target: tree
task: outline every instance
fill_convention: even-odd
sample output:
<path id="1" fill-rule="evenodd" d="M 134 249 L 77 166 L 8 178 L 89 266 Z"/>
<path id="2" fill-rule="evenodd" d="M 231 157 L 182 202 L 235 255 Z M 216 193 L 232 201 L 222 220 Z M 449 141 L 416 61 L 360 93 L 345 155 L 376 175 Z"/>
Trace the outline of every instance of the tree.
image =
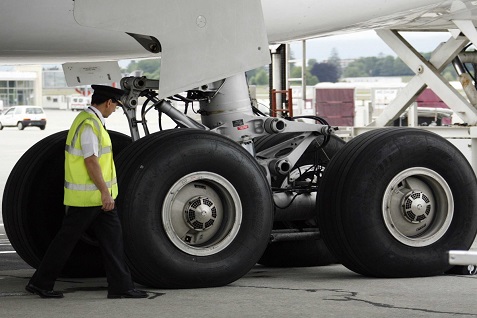
<path id="1" fill-rule="evenodd" d="M 396 58 L 394 62 L 394 75 L 397 76 L 410 76 L 415 74 L 400 58 Z"/>
<path id="2" fill-rule="evenodd" d="M 364 58 L 363 59 L 364 69 L 367 74 L 367 76 L 379 76 L 380 73 L 378 65 L 378 57 L 366 57 Z"/>
<path id="3" fill-rule="evenodd" d="M 412 76 L 416 73 L 408 67 L 400 58 L 396 58 L 392 56 L 379 56 L 377 57 L 365 57 L 355 60 L 346 67 L 344 71 L 344 77 L 356 77 L 379 76 Z M 455 78 L 454 76 L 455 72 L 450 64 L 442 73 L 446 74 L 446 78 Z M 423 58 L 430 59 L 430 53 L 423 53 Z"/>
<path id="4" fill-rule="evenodd" d="M 394 57 L 390 56 L 386 56 L 378 59 L 375 68 L 379 74 L 379 76 L 391 76 L 395 74 L 395 61 Z"/>
<path id="5" fill-rule="evenodd" d="M 311 86 L 316 85 L 319 81 L 317 77 L 310 73 L 310 70 L 307 68 L 305 73 L 306 83 L 307 86 Z M 293 65 L 290 68 L 290 77 L 293 78 L 302 78 L 302 67 Z"/>
<path id="6" fill-rule="evenodd" d="M 269 78 L 268 69 L 264 67 L 260 67 L 262 68 L 255 69 L 248 72 L 247 73 L 248 83 L 251 85 L 268 85 L 269 83 Z"/>
<path id="7" fill-rule="evenodd" d="M 367 75 L 364 70 L 364 65 L 361 63 L 356 63 L 352 62 L 344 69 L 343 76 L 346 77 L 363 77 L 367 76 Z"/>
<path id="8" fill-rule="evenodd" d="M 313 76 L 317 77 L 320 83 L 321 82 L 338 82 L 339 79 L 338 70 L 337 66 L 333 64 L 329 63 L 315 63 L 311 69 L 310 72 Z"/>
<path id="9" fill-rule="evenodd" d="M 316 59 L 309 59 L 307 63 L 307 68 L 311 70 L 311 69 L 314 65 L 314 64 L 318 63 Z"/>
<path id="10" fill-rule="evenodd" d="M 342 77 L 343 71 L 341 65 L 341 60 L 339 56 L 338 52 L 336 48 L 333 48 L 330 56 L 328 59 L 328 63 L 336 66 L 336 70 L 338 79 Z"/>

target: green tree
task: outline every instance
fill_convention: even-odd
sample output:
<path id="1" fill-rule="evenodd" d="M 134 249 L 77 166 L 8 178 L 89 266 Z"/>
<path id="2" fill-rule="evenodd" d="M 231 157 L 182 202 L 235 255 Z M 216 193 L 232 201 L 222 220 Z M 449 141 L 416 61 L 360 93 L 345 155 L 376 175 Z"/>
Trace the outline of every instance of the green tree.
<path id="1" fill-rule="evenodd" d="M 356 77 L 379 76 L 412 76 L 416 73 L 408 67 L 401 59 L 390 56 L 379 56 L 377 57 L 363 57 L 356 60 L 351 63 L 344 69 L 343 76 L 346 77 Z M 442 75 L 449 80 L 454 80 L 458 78 L 452 65 L 450 64 L 443 70 Z M 431 54 L 429 53 L 424 53 L 422 54 L 425 59 L 429 59 Z"/>
<path id="2" fill-rule="evenodd" d="M 376 69 L 379 76 L 390 76 L 394 75 L 395 63 L 395 61 L 394 57 L 390 56 L 386 56 L 386 57 L 379 58 L 376 64 L 375 69 Z"/>
<path id="3" fill-rule="evenodd" d="M 309 59 L 307 63 L 307 68 L 311 70 L 312 67 L 317 63 L 318 63 L 316 59 Z"/>
<path id="4" fill-rule="evenodd" d="M 306 85 L 312 86 L 317 84 L 319 81 L 317 77 L 311 74 L 309 69 L 307 68 L 306 72 L 305 70 Z M 293 65 L 291 66 L 290 67 L 290 77 L 293 78 L 302 78 L 302 67 Z"/>
<path id="5" fill-rule="evenodd" d="M 363 77 L 367 76 L 367 75 L 364 68 L 364 64 L 361 62 L 352 62 L 344 69 L 343 76 L 346 77 Z"/>
<path id="6" fill-rule="evenodd" d="M 328 63 L 334 65 L 336 68 L 337 77 L 338 79 L 342 77 L 343 71 L 341 64 L 341 60 L 339 56 L 338 52 L 336 48 L 333 48 L 330 56 L 328 59 Z"/>
<path id="7" fill-rule="evenodd" d="M 315 63 L 309 72 L 319 80 L 319 82 L 338 82 L 339 78 L 339 75 L 338 68 L 336 65 L 329 63 Z"/>
<path id="8" fill-rule="evenodd" d="M 248 83 L 251 85 L 256 85 L 261 86 L 270 84 L 269 83 L 269 75 L 268 68 L 262 67 L 257 69 L 247 72 Z"/>
<path id="9" fill-rule="evenodd" d="M 396 58 L 394 62 L 394 75 L 397 76 L 408 76 L 416 74 L 399 58 Z"/>

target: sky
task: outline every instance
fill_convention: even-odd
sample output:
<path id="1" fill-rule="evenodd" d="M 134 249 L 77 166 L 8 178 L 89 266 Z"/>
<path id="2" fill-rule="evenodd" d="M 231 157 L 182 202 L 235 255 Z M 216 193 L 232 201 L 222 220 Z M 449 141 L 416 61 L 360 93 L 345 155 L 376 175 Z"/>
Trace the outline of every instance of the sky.
<path id="1" fill-rule="evenodd" d="M 336 48 L 338 54 L 341 59 L 353 59 L 361 57 L 379 56 L 379 54 L 397 56 L 378 36 L 373 30 L 342 35 L 320 38 L 307 41 L 307 59 L 315 59 L 319 62 L 326 60 L 330 57 L 333 48 Z M 410 44 L 420 52 L 431 52 L 436 48 L 439 43 L 447 41 L 451 34 L 444 32 L 407 32 L 401 34 Z M 295 59 L 301 58 L 302 46 L 301 42 L 290 45 Z"/>

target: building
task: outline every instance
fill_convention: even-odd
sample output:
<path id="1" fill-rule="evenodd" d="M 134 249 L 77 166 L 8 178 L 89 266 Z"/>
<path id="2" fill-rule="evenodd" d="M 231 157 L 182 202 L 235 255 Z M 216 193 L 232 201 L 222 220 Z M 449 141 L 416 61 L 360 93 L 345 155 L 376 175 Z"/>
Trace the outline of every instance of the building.
<path id="1" fill-rule="evenodd" d="M 24 65 L 26 66 L 0 67 L 0 111 L 11 106 L 22 105 L 36 105 L 51 109 L 73 109 L 71 105 L 73 98 L 84 97 L 88 98 L 92 94 L 92 90 L 89 85 L 82 87 L 68 87 L 66 81 L 62 68 L 57 65 L 48 65 L 44 66 L 38 65 Z M 119 83 L 112 84 L 119 86 Z"/>
<path id="2" fill-rule="evenodd" d="M 44 108 L 61 109 L 70 109 L 69 105 L 70 103 L 70 96 L 79 93 L 75 91 L 75 88 L 68 87 L 66 81 L 63 71 L 60 66 L 47 66 L 43 68 L 42 76 L 43 80 L 42 95 L 42 104 Z"/>
<path id="3" fill-rule="evenodd" d="M 42 78 L 41 73 L 42 71 L 41 66 L 20 66 L 14 68 L 13 71 L 0 71 L 0 110 L 17 105 L 41 105 L 42 95 Z"/>

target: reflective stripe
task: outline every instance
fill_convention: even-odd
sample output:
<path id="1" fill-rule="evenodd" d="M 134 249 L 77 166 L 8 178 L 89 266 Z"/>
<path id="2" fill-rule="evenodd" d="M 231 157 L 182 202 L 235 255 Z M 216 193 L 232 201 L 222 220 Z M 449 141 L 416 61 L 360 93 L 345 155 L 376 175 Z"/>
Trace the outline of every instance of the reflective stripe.
<path id="1" fill-rule="evenodd" d="M 98 150 L 98 157 L 101 157 L 101 155 L 106 154 L 112 152 L 112 151 L 111 147 L 104 147 Z"/>
<path id="2" fill-rule="evenodd" d="M 81 149 L 77 149 L 71 146 L 67 145 L 65 147 L 65 151 L 72 155 L 78 156 L 82 156 L 83 154 L 82 150 Z"/>
<path id="3" fill-rule="evenodd" d="M 71 142 L 71 145 L 75 146 L 78 137 L 79 135 L 79 131 L 86 120 L 91 120 L 96 127 L 96 128 L 98 132 L 101 131 L 100 124 L 95 120 L 91 118 L 87 118 L 81 122 L 76 129 Z M 102 144 L 101 140 L 99 140 L 99 148 L 101 148 L 101 144 Z"/>
<path id="4" fill-rule="evenodd" d="M 66 151 L 70 154 L 78 156 L 83 156 L 83 153 L 81 149 L 78 149 L 74 147 L 79 136 L 79 131 L 83 124 L 86 120 L 91 120 L 96 127 L 97 131 L 101 131 L 100 125 L 99 124 L 96 120 L 92 120 L 91 118 L 87 118 L 81 122 L 78 126 L 73 136 L 71 143 L 71 145 L 66 145 L 65 150 Z M 101 138 L 98 138 L 99 145 L 98 154 L 98 158 L 102 156 L 101 155 L 109 153 L 112 151 L 111 147 L 102 147 L 102 142 Z"/>
<path id="5" fill-rule="evenodd" d="M 65 151 L 72 155 L 79 156 L 83 156 L 83 153 L 81 149 L 77 149 L 72 146 L 66 145 L 65 147 Z M 106 154 L 112 152 L 112 151 L 111 147 L 104 147 L 98 150 L 98 157 L 101 157 L 101 155 Z"/>
<path id="6" fill-rule="evenodd" d="M 82 184 L 75 184 L 65 181 L 64 187 L 71 190 L 78 191 L 94 191 L 98 190 L 98 189 L 95 184 L 90 184 L 86 185 Z M 116 178 L 109 182 L 106 182 L 107 187 L 110 188 L 117 183 L 117 179 Z"/>

